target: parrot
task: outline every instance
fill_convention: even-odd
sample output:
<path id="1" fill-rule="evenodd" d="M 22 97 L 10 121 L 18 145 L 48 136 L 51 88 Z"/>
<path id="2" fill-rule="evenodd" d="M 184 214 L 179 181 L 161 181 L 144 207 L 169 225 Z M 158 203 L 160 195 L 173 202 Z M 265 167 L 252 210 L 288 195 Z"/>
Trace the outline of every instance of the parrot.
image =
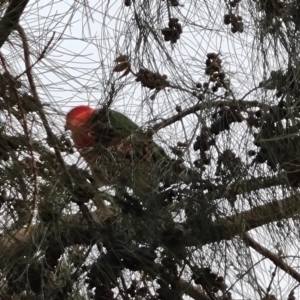
<path id="1" fill-rule="evenodd" d="M 146 134 L 140 127 L 124 114 L 106 107 L 95 109 L 89 106 L 82 105 L 74 108 L 69 111 L 66 116 L 66 130 L 71 130 L 71 137 L 75 146 L 91 169 L 92 172 L 102 186 L 125 186 L 130 188 L 134 191 L 136 195 L 142 196 L 151 193 L 158 193 L 158 189 L 161 182 L 164 183 L 179 180 L 181 174 L 184 170 L 181 164 L 168 156 L 161 146 L 155 143 L 152 137 Z"/>

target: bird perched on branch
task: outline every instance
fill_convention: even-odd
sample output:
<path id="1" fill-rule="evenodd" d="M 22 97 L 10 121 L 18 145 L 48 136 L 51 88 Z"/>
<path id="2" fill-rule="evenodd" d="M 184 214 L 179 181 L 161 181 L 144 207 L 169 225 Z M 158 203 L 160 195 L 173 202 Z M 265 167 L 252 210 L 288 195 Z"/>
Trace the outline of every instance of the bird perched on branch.
<path id="1" fill-rule="evenodd" d="M 138 195 L 148 194 L 157 191 L 160 182 L 164 182 L 168 181 L 172 183 L 179 180 L 181 174 L 184 170 L 180 163 L 168 157 L 164 150 L 159 146 L 135 123 L 123 114 L 105 107 L 97 110 L 87 106 L 79 106 L 74 108 L 67 114 L 66 121 L 66 129 L 71 130 L 71 135 L 74 143 L 83 157 L 102 186 L 107 185 L 111 185 L 126 186 L 130 188 Z M 178 178 L 175 181 L 171 178 Z"/>

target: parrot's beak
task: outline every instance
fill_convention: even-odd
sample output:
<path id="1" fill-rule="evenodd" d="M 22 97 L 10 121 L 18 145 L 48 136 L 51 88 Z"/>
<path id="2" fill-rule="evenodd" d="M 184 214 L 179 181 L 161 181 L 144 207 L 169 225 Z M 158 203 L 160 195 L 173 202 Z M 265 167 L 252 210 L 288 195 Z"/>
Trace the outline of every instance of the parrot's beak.
<path id="1" fill-rule="evenodd" d="M 71 129 L 69 127 L 67 123 L 64 128 L 65 128 L 65 132 L 66 131 Z"/>

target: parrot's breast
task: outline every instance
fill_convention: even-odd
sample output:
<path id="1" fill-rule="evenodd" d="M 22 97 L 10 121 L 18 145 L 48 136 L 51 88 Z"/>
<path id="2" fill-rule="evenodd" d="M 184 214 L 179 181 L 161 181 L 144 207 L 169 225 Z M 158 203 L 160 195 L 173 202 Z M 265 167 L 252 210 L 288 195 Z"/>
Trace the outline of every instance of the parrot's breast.
<path id="1" fill-rule="evenodd" d="M 81 128 L 77 128 L 76 130 L 72 131 L 72 138 L 74 143 L 77 148 L 83 148 L 90 147 L 94 146 L 95 142 L 95 139 L 93 135 L 93 131 L 92 129 L 88 127 L 82 126 Z"/>
<path id="2" fill-rule="evenodd" d="M 82 155 L 89 164 L 93 171 L 93 172 L 103 185 L 112 185 L 116 184 L 130 187 L 136 190 L 140 190 L 146 193 L 153 191 L 153 188 L 157 186 L 158 183 L 157 164 L 153 159 L 153 154 L 146 143 L 135 143 L 129 138 L 115 138 L 108 144 L 104 146 L 99 144 L 87 151 L 82 152 Z"/>

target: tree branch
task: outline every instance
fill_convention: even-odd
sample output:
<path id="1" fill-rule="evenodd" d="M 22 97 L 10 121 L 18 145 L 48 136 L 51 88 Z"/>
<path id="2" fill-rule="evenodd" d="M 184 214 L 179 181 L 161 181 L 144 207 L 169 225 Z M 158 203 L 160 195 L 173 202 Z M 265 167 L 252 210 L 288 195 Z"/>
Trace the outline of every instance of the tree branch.
<path id="1" fill-rule="evenodd" d="M 277 267 L 281 269 L 292 277 L 297 281 L 300 283 L 300 274 L 283 261 L 283 259 L 278 255 L 277 255 L 266 248 L 264 247 L 253 239 L 249 234 L 245 233 L 242 237 L 247 246 L 252 248 L 262 255 L 262 256 L 266 257 L 272 261 Z"/>
<path id="2" fill-rule="evenodd" d="M 248 193 L 259 190 L 260 189 L 264 189 L 280 185 L 282 186 L 285 184 L 279 176 L 265 177 L 261 176 L 259 177 L 254 177 L 249 179 L 236 182 L 235 182 L 224 188 L 224 191 L 220 197 L 229 198 L 238 195 Z"/>
<path id="3" fill-rule="evenodd" d="M 236 236 L 258 227 L 280 220 L 289 218 L 298 213 L 300 197 L 299 194 L 280 200 L 271 202 L 266 204 L 235 215 L 227 218 L 221 219 L 210 225 L 210 234 L 205 236 L 201 230 L 200 230 L 198 235 L 193 232 L 188 231 L 184 232 L 182 239 L 182 244 L 186 246 L 195 246 L 208 244 L 222 240 L 229 240 Z M 11 234 L 6 233 L 0 241 L 0 246 L 4 255 L 8 257 L 14 254 L 13 253 L 12 249 L 22 247 L 21 244 L 25 247 L 30 239 L 30 235 L 36 233 L 38 226 L 33 226 L 28 235 L 21 238 L 21 240 L 15 232 Z M 72 244 L 73 239 L 69 235 L 73 229 L 79 226 L 83 236 L 86 235 L 86 237 L 90 236 L 92 230 L 87 226 L 83 227 L 82 218 L 77 215 L 65 216 L 61 219 L 60 235 L 65 235 L 67 240 Z M 109 221 L 109 219 L 114 217 L 114 212 L 108 209 L 105 213 L 100 209 L 90 213 L 96 222 Z M 34 239 L 38 240 L 38 236 Z M 9 238 L 5 237 L 7 234 Z"/>
<path id="4" fill-rule="evenodd" d="M 166 127 L 178 121 L 179 121 L 188 115 L 192 114 L 198 111 L 208 109 L 208 104 L 206 103 L 200 103 L 193 106 L 182 111 L 177 114 L 154 125 L 153 127 L 148 130 L 149 134 L 153 134 Z M 240 100 L 236 101 L 232 100 L 225 100 L 221 101 L 217 101 L 209 103 L 209 108 L 214 108 L 220 106 L 234 106 L 255 107 L 265 107 L 268 105 L 258 102 L 260 101 L 248 101 Z"/>
<path id="5" fill-rule="evenodd" d="M 290 218 L 297 214 L 299 209 L 300 193 L 281 200 L 276 200 L 240 213 L 233 216 L 218 220 L 217 222 L 211 224 L 210 228 L 212 234 L 203 236 L 200 230 L 199 236 L 194 238 L 194 240 L 198 238 L 202 244 L 206 244 L 220 241 L 224 239 L 229 240 L 235 236 L 241 234 L 243 231 L 246 232 L 264 225 L 281 220 Z"/>

